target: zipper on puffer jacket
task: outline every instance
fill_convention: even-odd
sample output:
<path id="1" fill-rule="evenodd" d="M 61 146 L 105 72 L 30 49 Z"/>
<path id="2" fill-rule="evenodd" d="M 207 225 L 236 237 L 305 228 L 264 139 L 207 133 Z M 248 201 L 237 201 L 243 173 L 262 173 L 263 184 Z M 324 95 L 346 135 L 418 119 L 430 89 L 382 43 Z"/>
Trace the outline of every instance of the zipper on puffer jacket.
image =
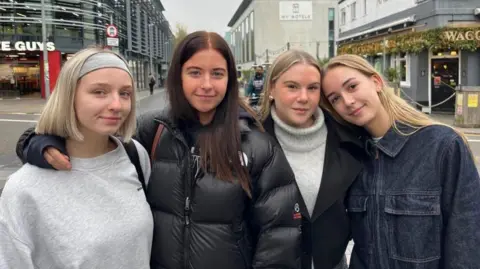
<path id="1" fill-rule="evenodd" d="M 191 200 L 192 177 L 191 168 L 191 161 L 192 155 L 188 149 L 189 149 L 188 145 L 183 137 L 178 134 L 178 132 L 173 132 L 170 127 L 164 122 L 159 120 L 155 120 L 164 125 L 167 130 L 177 139 L 184 145 L 186 151 L 188 156 L 184 162 L 184 169 L 186 169 L 186 179 L 184 193 L 185 191 L 184 212 L 184 240 L 183 244 L 184 264 L 184 269 L 189 269 L 190 251 L 190 228 Z"/>

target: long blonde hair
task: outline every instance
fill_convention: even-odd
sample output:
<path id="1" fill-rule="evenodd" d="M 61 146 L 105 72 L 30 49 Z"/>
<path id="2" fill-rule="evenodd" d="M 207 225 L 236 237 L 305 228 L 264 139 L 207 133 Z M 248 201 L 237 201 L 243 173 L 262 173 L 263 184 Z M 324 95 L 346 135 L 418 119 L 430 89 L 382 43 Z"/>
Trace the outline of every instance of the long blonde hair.
<path id="1" fill-rule="evenodd" d="M 117 56 L 127 64 L 123 57 L 113 51 L 100 48 L 88 48 L 78 52 L 70 59 L 65 63 L 61 70 L 53 92 L 42 112 L 35 130 L 36 134 L 50 134 L 79 141 L 83 141 L 84 136 L 79 130 L 78 123 L 74 106 L 75 95 L 80 75 L 80 71 L 86 60 L 93 55 L 100 53 L 110 53 Z M 115 135 L 121 136 L 125 142 L 128 142 L 134 134 L 136 129 L 136 123 L 135 106 L 136 102 L 135 93 L 135 83 L 131 81 L 134 88 L 134 93 L 131 98 L 131 104 L 132 108 L 127 118 Z"/>
<path id="2" fill-rule="evenodd" d="M 270 68 L 268 72 L 267 77 L 264 84 L 263 93 L 260 100 L 260 118 L 262 122 L 269 116 L 271 107 L 273 100 L 270 100 L 269 96 L 270 96 L 272 89 L 274 85 L 280 76 L 290 69 L 294 64 L 302 63 L 310 65 L 316 68 L 321 75 L 321 69 L 316 60 L 308 53 L 304 51 L 292 49 L 284 52 L 275 59 Z"/>
<path id="3" fill-rule="evenodd" d="M 323 75 L 324 76 L 331 70 L 337 67 L 345 67 L 353 69 L 368 77 L 376 77 L 382 82 L 382 89 L 378 94 L 381 103 L 387 112 L 390 120 L 396 132 L 403 135 L 410 135 L 425 127 L 433 125 L 442 125 L 453 129 L 463 140 L 468 148 L 468 143 L 464 134 L 448 125 L 435 121 L 425 114 L 419 111 L 406 102 L 405 100 L 395 94 L 393 89 L 386 83 L 382 75 L 366 60 L 360 56 L 348 54 L 344 54 L 331 59 L 324 68 Z M 322 106 L 331 113 L 336 120 L 343 123 L 344 121 L 341 117 L 335 110 L 326 97 L 322 90 L 320 102 Z M 404 133 L 400 131 L 396 123 L 397 122 L 415 129 L 410 133 Z"/>

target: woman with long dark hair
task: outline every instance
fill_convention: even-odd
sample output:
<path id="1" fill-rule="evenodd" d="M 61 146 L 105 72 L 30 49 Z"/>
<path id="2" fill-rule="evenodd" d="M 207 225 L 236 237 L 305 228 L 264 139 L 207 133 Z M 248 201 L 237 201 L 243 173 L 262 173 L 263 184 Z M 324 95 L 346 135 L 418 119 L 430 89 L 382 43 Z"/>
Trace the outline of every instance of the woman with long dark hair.
<path id="1" fill-rule="evenodd" d="M 184 269 L 287 268 L 300 268 L 301 215 L 298 200 L 299 196 L 292 171 L 281 149 L 262 132 L 251 111 L 240 99 L 234 58 L 225 40 L 217 34 L 202 31 L 190 34 L 176 46 L 166 84 L 169 100 L 169 108 L 164 111 L 152 111 L 139 117 L 136 139 L 149 151 L 152 162 L 152 173 L 146 193 L 154 215 L 154 233 L 151 264 L 152 268 Z M 67 169 L 67 158 L 61 154 L 63 143 L 57 137 L 25 135 L 19 143 L 17 153 L 22 159 L 23 151 L 29 163 L 60 169 Z M 24 142 L 28 142 L 29 146 L 24 152 Z M 241 107 L 250 113 L 240 113 Z"/>

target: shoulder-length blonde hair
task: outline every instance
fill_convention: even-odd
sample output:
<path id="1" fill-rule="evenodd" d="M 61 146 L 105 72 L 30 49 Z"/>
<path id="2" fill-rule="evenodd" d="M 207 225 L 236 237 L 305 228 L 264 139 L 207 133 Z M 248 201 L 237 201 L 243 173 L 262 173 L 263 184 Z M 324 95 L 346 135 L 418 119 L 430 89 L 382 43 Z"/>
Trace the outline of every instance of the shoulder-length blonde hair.
<path id="1" fill-rule="evenodd" d="M 323 71 L 323 77 L 331 70 L 337 67 L 345 67 L 353 69 L 368 77 L 375 77 L 380 80 L 383 86 L 381 90 L 378 94 L 381 103 L 387 112 L 390 120 L 394 128 L 399 134 L 406 135 L 410 135 L 427 126 L 434 125 L 442 125 L 451 128 L 451 126 L 435 121 L 425 114 L 419 111 L 406 102 L 405 100 L 395 94 L 393 89 L 386 82 L 382 75 L 366 60 L 360 56 L 348 54 L 333 57 L 326 65 Z M 332 114 L 337 121 L 344 123 L 344 121 L 341 117 L 335 110 L 326 97 L 322 90 L 320 102 L 322 106 Z M 414 131 L 410 133 L 404 133 L 397 128 L 397 123 L 401 123 L 414 129 Z M 460 135 L 468 147 L 467 139 L 464 134 L 453 128 L 452 129 Z"/>
<path id="2" fill-rule="evenodd" d="M 75 112 L 74 105 L 76 91 L 79 80 L 80 71 L 87 59 L 92 56 L 99 53 L 110 53 L 117 56 L 127 64 L 123 57 L 112 51 L 99 48 L 88 48 L 78 52 L 70 59 L 65 63 L 61 70 L 53 92 L 42 112 L 35 130 L 36 134 L 49 134 L 79 141 L 83 141 L 84 137 L 78 128 L 78 123 Z M 134 88 L 134 93 L 131 98 L 131 104 L 132 108 L 130 113 L 125 121 L 115 135 L 122 137 L 125 142 L 128 142 L 134 134 L 136 128 L 135 107 L 136 102 L 135 93 L 135 85 L 132 78 L 132 85 Z"/>
<path id="3" fill-rule="evenodd" d="M 271 106 L 273 102 L 269 97 L 276 82 L 282 74 L 283 74 L 296 64 L 301 63 L 311 65 L 317 69 L 321 76 L 322 72 L 321 69 L 317 61 L 308 53 L 304 51 L 292 49 L 284 52 L 276 58 L 269 69 L 265 82 L 262 96 L 260 102 L 260 118 L 262 122 L 269 116 L 270 112 Z"/>

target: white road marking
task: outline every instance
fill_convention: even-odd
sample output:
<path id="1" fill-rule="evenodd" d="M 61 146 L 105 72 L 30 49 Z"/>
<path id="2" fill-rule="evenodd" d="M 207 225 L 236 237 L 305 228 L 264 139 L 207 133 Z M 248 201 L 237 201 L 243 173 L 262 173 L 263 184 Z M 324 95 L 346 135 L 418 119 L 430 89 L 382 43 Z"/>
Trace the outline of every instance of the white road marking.
<path id="1" fill-rule="evenodd" d="M 27 120 L 11 119 L 0 119 L 0 122 L 17 122 L 21 123 L 19 122 L 24 123 L 35 123 L 38 121 L 36 120 Z"/>

